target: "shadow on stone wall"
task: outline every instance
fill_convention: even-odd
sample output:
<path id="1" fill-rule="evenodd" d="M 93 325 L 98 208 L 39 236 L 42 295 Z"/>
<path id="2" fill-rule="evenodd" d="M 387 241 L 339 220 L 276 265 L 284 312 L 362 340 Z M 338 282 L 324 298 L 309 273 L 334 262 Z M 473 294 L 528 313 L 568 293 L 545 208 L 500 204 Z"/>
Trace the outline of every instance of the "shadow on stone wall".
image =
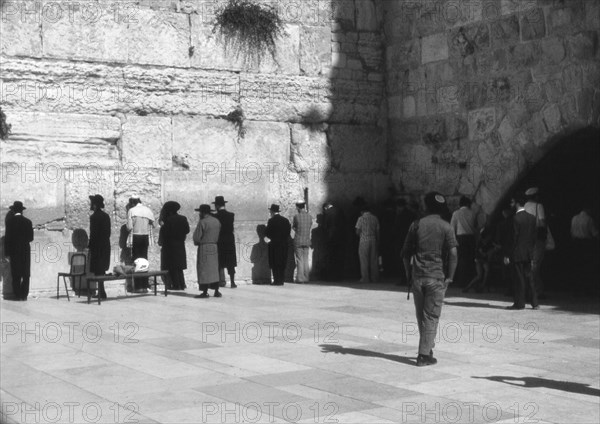
<path id="1" fill-rule="evenodd" d="M 556 249 L 547 253 L 542 270 L 544 278 L 554 289 L 567 289 L 576 293 L 585 291 L 590 288 L 577 281 L 573 281 L 574 261 L 570 233 L 570 225 L 572 217 L 580 212 L 584 205 L 589 205 L 597 225 L 600 221 L 600 199 L 598 195 L 600 188 L 600 168 L 597 161 L 600 156 L 600 128 L 589 127 L 554 137 L 545 144 L 546 148 L 541 158 L 522 173 L 513 185 L 505 193 L 494 212 L 494 221 L 498 218 L 503 207 L 515 193 L 524 192 L 527 188 L 535 186 L 540 188 L 541 201 L 545 208 L 549 225 L 556 244 Z M 599 275 L 597 254 L 594 275 L 596 283 Z"/>

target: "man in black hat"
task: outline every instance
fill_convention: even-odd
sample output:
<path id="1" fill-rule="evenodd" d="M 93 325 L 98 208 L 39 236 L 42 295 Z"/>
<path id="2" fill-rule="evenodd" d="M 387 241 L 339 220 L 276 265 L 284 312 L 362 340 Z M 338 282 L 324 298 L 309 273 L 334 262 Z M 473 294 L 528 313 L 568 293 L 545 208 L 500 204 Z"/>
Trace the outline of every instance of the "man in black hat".
<path id="1" fill-rule="evenodd" d="M 219 274 L 220 280 L 220 284 L 223 288 L 226 285 L 224 269 L 227 269 L 231 283 L 231 288 L 236 288 L 235 279 L 235 268 L 237 264 L 236 247 L 234 231 L 234 214 L 226 210 L 226 202 L 223 196 L 216 196 L 214 202 L 216 210 L 215 216 L 221 224 L 221 228 L 219 236 L 218 247 Z"/>
<path id="2" fill-rule="evenodd" d="M 6 228 L 5 241 L 6 256 L 10 258 L 10 264 L 12 276 L 12 281 L 13 291 L 17 300 L 21 300 L 26 301 L 29 293 L 31 256 L 30 243 L 33 239 L 33 231 L 32 222 L 23 216 L 23 211 L 26 209 L 21 201 L 15 201 L 10 209 L 14 214 Z"/>
<path id="3" fill-rule="evenodd" d="M 449 284 L 452 283 L 457 263 L 457 242 L 451 225 L 442 218 L 448 211 L 447 204 L 444 196 L 436 192 L 430 192 L 425 197 L 426 216 L 412 224 L 406 238 L 402 253 L 407 280 L 412 284 L 416 314 L 420 337 L 417 361 L 417 366 L 424 366 L 436 364 L 438 360 L 433 357 L 433 349 L 445 294 Z M 448 253 L 448 265 L 443 262 Z"/>
<path id="4" fill-rule="evenodd" d="M 211 213 L 211 209 L 210 205 L 204 204 L 195 210 L 200 212 L 200 220 L 193 235 L 194 244 L 198 246 L 197 259 L 197 271 L 199 288 L 203 292 L 196 298 L 209 298 L 208 289 L 214 289 L 214 297 L 223 297 L 219 290 L 218 242 L 221 224 Z"/>
<path id="5" fill-rule="evenodd" d="M 169 270 L 169 280 L 164 282 L 170 290 L 184 290 L 186 286 L 185 282 L 184 271 L 187 267 L 185 240 L 187 235 L 190 231 L 190 227 L 187 218 L 177 213 L 181 208 L 180 204 L 174 201 L 167 201 L 163 206 L 160 216 L 161 226 L 159 232 L 159 236 L 158 243 L 161 247 L 161 270 Z"/>
<path id="6" fill-rule="evenodd" d="M 90 197 L 90 208 L 93 212 L 90 218 L 90 235 L 89 239 L 90 271 L 96 275 L 105 275 L 105 272 L 110 268 L 111 252 L 110 240 L 111 230 L 111 221 L 109 215 L 101 209 L 105 208 L 103 196 L 97 194 Z M 98 295 L 102 300 L 107 298 L 105 290 L 104 282 L 98 282 Z"/>
<path id="7" fill-rule="evenodd" d="M 288 251 L 288 241 L 291 231 L 291 225 L 288 219 L 280 215 L 280 206 L 273 203 L 269 209 L 271 217 L 268 221 L 266 231 L 266 236 L 270 239 L 269 246 L 269 265 L 272 271 L 274 281 L 271 285 L 283 286 L 284 282 Z"/>

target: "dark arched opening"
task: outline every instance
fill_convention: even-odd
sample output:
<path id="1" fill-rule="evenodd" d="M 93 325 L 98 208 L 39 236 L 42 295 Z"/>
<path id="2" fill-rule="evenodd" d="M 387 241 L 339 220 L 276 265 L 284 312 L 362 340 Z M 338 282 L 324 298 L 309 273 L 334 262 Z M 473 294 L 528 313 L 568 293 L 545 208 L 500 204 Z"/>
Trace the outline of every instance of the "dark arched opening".
<path id="1" fill-rule="evenodd" d="M 542 275 L 548 288 L 574 290 L 579 283 L 572 278 L 572 260 L 570 226 L 572 217 L 580 212 L 584 205 L 589 205 L 592 209 L 592 215 L 597 225 L 600 217 L 600 196 L 598 195 L 600 187 L 600 128 L 589 127 L 549 141 L 547 153 L 520 178 L 506 194 L 500 203 L 494 216 L 498 216 L 499 211 L 515 193 L 524 191 L 529 187 L 540 187 L 541 200 L 545 207 L 549 224 L 556 243 L 556 249 L 548 253 L 542 267 Z M 594 279 L 598 280 L 598 265 L 600 261 L 596 255 Z"/>

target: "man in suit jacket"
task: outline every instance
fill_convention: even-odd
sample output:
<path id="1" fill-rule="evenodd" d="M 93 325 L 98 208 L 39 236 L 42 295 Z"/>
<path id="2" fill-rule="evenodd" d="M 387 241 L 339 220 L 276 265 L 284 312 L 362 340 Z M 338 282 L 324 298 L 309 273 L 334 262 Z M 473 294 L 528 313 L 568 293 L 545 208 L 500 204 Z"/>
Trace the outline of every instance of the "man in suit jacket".
<path id="1" fill-rule="evenodd" d="M 161 214 L 161 224 L 158 243 L 161 247 L 161 270 L 169 270 L 169 277 L 165 279 L 165 283 L 170 290 L 184 290 L 186 287 L 184 274 L 184 270 L 187 269 L 187 257 L 185 245 L 185 240 L 187 235 L 190 231 L 189 223 L 186 217 L 177 213 L 181 207 L 179 203 L 172 201 L 167 201 L 164 205 Z"/>
<path id="2" fill-rule="evenodd" d="M 111 232 L 111 221 L 109 215 L 101 209 L 105 207 L 103 197 L 98 194 L 90 197 L 90 209 L 94 212 L 90 217 L 90 236 L 89 241 L 90 263 L 90 271 L 96 275 L 105 275 L 105 272 L 110 268 L 111 254 L 110 238 Z M 104 285 L 104 282 L 98 282 L 98 296 L 103 299 L 107 298 Z"/>
<path id="3" fill-rule="evenodd" d="M 537 295 L 533 279 L 531 273 L 531 264 L 533 259 L 537 233 L 536 226 L 536 218 L 527 212 L 524 207 L 525 201 L 524 196 L 517 196 L 516 201 L 517 211 L 513 219 L 513 239 L 512 260 L 516 279 L 514 287 L 514 304 L 506 308 L 513 310 L 520 310 L 525 308 L 526 300 L 529 299 L 533 309 L 539 309 Z M 504 257 L 505 264 L 509 264 L 512 258 Z"/>
<path id="4" fill-rule="evenodd" d="M 272 270 L 274 282 L 270 285 L 284 285 L 285 271 L 287 262 L 288 248 L 288 241 L 291 231 L 291 225 L 288 219 L 280 215 L 280 206 L 273 203 L 269 209 L 271 217 L 268 221 L 266 232 L 266 236 L 270 239 L 269 246 L 269 265 Z"/>
<path id="5" fill-rule="evenodd" d="M 21 201 L 15 201 L 10 209 L 14 214 L 7 223 L 5 239 L 6 256 L 10 257 L 10 263 L 12 278 L 13 291 L 17 300 L 26 301 L 29 293 L 31 257 L 30 242 L 33 241 L 33 231 L 32 222 L 21 214 L 26 209 Z"/>
<path id="6" fill-rule="evenodd" d="M 230 212 L 226 210 L 226 202 L 223 196 L 216 196 L 214 203 L 217 210 L 215 216 L 221 224 L 221 229 L 219 234 L 218 247 L 218 256 L 219 268 L 220 284 L 223 288 L 226 284 L 224 270 L 227 269 L 231 283 L 231 288 L 236 288 L 235 279 L 235 268 L 237 264 L 236 248 L 234 230 L 234 213 Z"/>

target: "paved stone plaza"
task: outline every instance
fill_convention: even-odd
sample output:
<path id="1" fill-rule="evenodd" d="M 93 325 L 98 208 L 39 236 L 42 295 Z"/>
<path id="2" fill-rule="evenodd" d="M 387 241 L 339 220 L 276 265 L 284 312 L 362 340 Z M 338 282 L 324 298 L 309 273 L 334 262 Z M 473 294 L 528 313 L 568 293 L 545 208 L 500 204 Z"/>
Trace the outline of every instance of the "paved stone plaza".
<path id="1" fill-rule="evenodd" d="M 371 286 L 287 285 L 280 287 L 241 285 L 237 290 L 223 289 L 224 298 L 196 299 L 197 290 L 165 296 L 141 295 L 128 296 L 113 285 L 104 304 L 86 304 L 83 297 L 57 300 L 47 293 L 26 302 L 2 301 L 1 387 L 3 422 L 197 423 L 202 422 L 405 423 L 516 423 L 596 423 L 600 421 L 599 304 L 591 298 L 568 298 L 556 296 L 539 310 L 505 311 L 510 299 L 496 294 L 463 296 L 458 289 L 451 289 L 443 311 L 439 342 L 434 352 L 440 363 L 433 367 L 415 367 L 417 341 L 412 301 L 407 301 L 404 289 L 389 283 Z"/>

